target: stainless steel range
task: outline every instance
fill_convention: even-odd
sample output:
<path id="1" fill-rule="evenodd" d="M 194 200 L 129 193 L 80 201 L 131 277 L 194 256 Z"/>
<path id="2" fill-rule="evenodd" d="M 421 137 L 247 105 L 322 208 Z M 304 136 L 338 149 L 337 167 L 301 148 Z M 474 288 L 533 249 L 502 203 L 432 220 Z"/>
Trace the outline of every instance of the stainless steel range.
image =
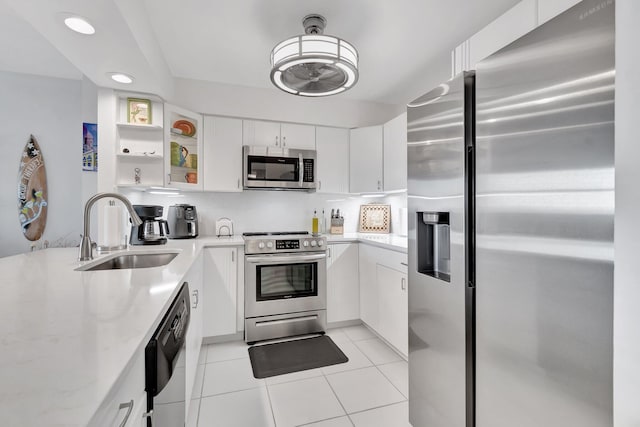
<path id="1" fill-rule="evenodd" d="M 249 342 L 326 331 L 326 238 L 313 236 L 306 232 L 272 232 L 270 233 L 244 233 L 245 247 L 245 341 Z"/>

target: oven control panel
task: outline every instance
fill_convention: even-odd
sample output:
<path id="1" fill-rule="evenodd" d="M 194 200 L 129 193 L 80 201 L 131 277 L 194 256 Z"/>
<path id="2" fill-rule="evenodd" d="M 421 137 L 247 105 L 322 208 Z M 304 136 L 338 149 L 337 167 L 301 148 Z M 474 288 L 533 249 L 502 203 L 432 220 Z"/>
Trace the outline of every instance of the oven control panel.
<path id="1" fill-rule="evenodd" d="M 284 238 L 272 237 L 268 238 L 250 239 L 245 238 L 245 254 L 271 253 L 300 252 L 321 252 L 326 250 L 326 237 L 317 236 L 308 236 L 310 237 L 292 238 Z"/>
<path id="2" fill-rule="evenodd" d="M 276 250 L 285 250 L 300 249 L 300 242 L 299 238 L 294 240 L 276 240 Z"/>

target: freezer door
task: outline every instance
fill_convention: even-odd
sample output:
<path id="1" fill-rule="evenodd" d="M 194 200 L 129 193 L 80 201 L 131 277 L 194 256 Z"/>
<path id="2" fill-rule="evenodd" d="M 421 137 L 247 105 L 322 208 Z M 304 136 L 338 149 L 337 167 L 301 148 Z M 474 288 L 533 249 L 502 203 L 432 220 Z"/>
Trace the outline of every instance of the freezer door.
<path id="1" fill-rule="evenodd" d="M 419 98 L 408 105 L 408 142 L 409 306 L 409 402 L 410 422 L 415 427 L 463 427 L 465 423 L 465 302 L 464 191 L 465 128 L 464 124 L 465 76 L 461 75 Z"/>
<path id="2" fill-rule="evenodd" d="M 477 427 L 606 427 L 612 425 L 613 245 L 614 202 L 614 1 L 584 1 L 480 63 L 477 70 L 477 167 L 476 314 L 477 318 L 476 403 Z"/>

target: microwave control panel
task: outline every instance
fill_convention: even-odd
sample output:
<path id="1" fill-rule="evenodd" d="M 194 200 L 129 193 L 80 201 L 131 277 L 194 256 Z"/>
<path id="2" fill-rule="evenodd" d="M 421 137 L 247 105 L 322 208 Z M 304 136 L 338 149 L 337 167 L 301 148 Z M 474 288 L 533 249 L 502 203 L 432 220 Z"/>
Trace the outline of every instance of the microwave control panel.
<path id="1" fill-rule="evenodd" d="M 314 182 L 314 159 L 306 158 L 304 159 L 303 160 L 303 182 Z"/>

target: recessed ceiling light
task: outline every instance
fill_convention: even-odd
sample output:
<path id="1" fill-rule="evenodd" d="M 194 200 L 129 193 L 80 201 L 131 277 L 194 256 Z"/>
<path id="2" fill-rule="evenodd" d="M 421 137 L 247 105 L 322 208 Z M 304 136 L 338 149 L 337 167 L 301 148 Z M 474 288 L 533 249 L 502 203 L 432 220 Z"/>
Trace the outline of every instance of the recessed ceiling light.
<path id="1" fill-rule="evenodd" d="M 87 35 L 91 35 L 95 33 L 95 28 L 84 18 L 77 16 L 71 16 L 64 19 L 65 25 L 70 29 L 76 32 Z"/>
<path id="2" fill-rule="evenodd" d="M 131 84 L 134 80 L 133 77 L 123 73 L 109 73 L 111 79 L 119 83 L 127 84 Z"/>

